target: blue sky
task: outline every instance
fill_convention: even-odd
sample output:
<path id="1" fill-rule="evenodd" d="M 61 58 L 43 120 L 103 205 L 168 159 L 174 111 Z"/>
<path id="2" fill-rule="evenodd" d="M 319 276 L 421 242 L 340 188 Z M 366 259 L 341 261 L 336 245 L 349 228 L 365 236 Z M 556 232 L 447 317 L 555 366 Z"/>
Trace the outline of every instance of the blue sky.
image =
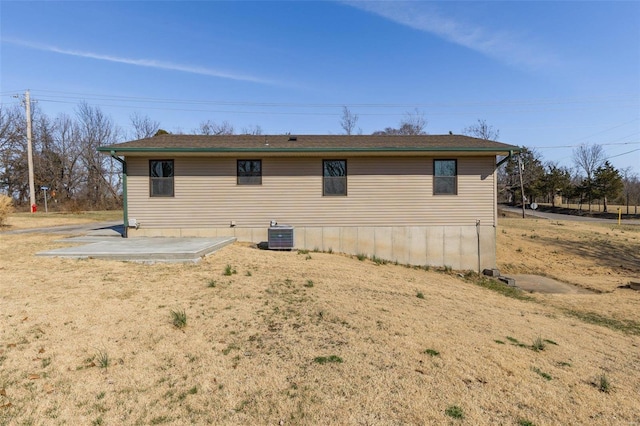
<path id="1" fill-rule="evenodd" d="M 151 117 L 169 131 L 191 132 L 203 120 L 229 121 L 237 130 L 259 124 L 265 133 L 321 134 L 342 132 L 339 123 L 343 104 L 359 115 L 358 127 L 366 134 L 397 124 L 407 111 L 421 110 L 428 121 L 427 130 L 430 134 L 458 133 L 481 118 L 499 130 L 502 142 L 537 148 L 544 159 L 571 165 L 572 148 L 581 143 L 601 143 L 614 166 L 640 173 L 640 2 L 474 2 L 262 2 L 46 1 L 0 1 L 0 101 L 6 106 L 18 101 L 11 96 L 29 89 L 39 108 L 52 117 L 61 112 L 72 114 L 81 99 L 101 108 L 129 133 L 129 116 L 135 112 Z"/>

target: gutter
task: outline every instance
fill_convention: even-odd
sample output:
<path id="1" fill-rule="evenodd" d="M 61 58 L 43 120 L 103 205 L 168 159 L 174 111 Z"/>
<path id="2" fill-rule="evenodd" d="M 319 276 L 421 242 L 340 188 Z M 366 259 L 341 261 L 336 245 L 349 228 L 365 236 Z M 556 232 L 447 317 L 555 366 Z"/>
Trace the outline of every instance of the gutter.
<path id="1" fill-rule="evenodd" d="M 116 156 L 115 150 L 111 150 L 110 153 L 111 157 L 121 163 L 123 168 L 122 170 L 123 176 L 123 237 L 126 238 L 128 237 L 128 214 L 127 191 L 127 165 L 126 161 Z"/>

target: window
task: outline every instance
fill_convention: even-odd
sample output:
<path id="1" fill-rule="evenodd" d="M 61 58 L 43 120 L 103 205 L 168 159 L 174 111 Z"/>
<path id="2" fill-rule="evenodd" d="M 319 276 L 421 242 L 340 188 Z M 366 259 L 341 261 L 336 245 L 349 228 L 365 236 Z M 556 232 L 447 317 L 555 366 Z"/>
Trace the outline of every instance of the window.
<path id="1" fill-rule="evenodd" d="M 434 160 L 434 176 L 433 191 L 434 195 L 457 195 L 457 160 Z"/>
<path id="2" fill-rule="evenodd" d="M 262 175 L 261 160 L 237 160 L 237 185 L 262 185 Z"/>
<path id="3" fill-rule="evenodd" d="M 323 160 L 323 196 L 347 196 L 347 179 L 346 160 Z"/>
<path id="4" fill-rule="evenodd" d="M 150 197 L 174 197 L 174 160 L 150 160 Z"/>

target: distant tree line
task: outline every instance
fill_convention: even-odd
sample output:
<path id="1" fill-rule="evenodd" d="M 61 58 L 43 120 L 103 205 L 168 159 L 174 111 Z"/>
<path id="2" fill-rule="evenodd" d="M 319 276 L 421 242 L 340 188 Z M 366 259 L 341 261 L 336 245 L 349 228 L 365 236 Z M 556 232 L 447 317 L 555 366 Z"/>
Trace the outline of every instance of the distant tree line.
<path id="1" fill-rule="evenodd" d="M 555 206 L 560 203 L 578 205 L 580 209 L 591 211 L 594 204 L 602 205 L 602 211 L 607 212 L 609 203 L 630 206 L 628 213 L 637 215 L 637 207 L 640 202 L 640 178 L 629 169 L 617 170 L 607 159 L 601 146 L 582 144 L 573 150 L 573 168 L 562 166 L 552 161 L 543 162 L 540 154 L 533 149 L 523 147 L 518 160 L 517 156 L 512 157 L 498 170 L 498 181 L 500 201 L 516 204 L 521 201 L 520 174 L 520 163 L 526 203 L 545 202 Z"/>
<path id="2" fill-rule="evenodd" d="M 41 187 L 49 188 L 48 195 L 53 209 L 59 204 L 68 208 L 89 209 L 104 209 L 117 207 L 121 203 L 119 191 L 121 175 L 119 163 L 95 150 L 100 146 L 115 143 L 122 140 L 122 133 L 120 128 L 98 108 L 82 103 L 77 106 L 74 116 L 63 114 L 51 119 L 39 109 L 36 103 L 32 109 L 32 137 L 34 172 L 36 199 L 39 203 L 43 200 L 44 192 Z M 0 192 L 12 197 L 17 205 L 24 205 L 29 203 L 29 193 L 26 128 L 27 124 L 24 108 L 17 105 L 10 108 L 0 108 Z"/>

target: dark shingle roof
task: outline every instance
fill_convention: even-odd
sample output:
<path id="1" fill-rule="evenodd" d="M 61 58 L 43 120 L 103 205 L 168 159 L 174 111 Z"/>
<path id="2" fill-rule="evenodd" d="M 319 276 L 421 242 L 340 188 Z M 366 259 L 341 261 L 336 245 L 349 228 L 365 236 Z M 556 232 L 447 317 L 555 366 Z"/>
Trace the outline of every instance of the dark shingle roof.
<path id="1" fill-rule="evenodd" d="M 115 151 L 119 156 L 131 153 L 156 152 L 160 153 L 179 152 L 286 152 L 385 152 L 414 151 L 432 151 L 436 152 L 451 151 L 497 153 L 506 153 L 520 151 L 517 146 L 460 135 L 422 135 L 418 136 L 380 135 L 284 135 L 221 135 L 213 136 L 191 135 L 160 135 L 154 137 L 101 147 L 97 150 L 104 152 Z"/>

